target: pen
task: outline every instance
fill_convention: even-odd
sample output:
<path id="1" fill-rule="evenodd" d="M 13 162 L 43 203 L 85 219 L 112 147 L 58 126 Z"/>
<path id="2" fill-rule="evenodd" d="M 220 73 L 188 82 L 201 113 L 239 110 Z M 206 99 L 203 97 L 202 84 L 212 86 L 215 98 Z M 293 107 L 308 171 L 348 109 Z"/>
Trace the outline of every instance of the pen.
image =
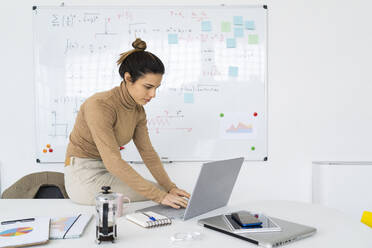
<path id="1" fill-rule="evenodd" d="M 149 217 L 150 220 L 155 221 L 157 220 L 154 218 L 154 217 L 147 214 L 143 212 L 141 213 L 143 214 L 148 217 Z"/>
<path id="2" fill-rule="evenodd" d="M 11 224 L 18 222 L 28 222 L 35 221 L 35 218 L 26 218 L 28 219 L 23 219 L 15 220 L 5 221 L 1 222 L 2 225 Z"/>

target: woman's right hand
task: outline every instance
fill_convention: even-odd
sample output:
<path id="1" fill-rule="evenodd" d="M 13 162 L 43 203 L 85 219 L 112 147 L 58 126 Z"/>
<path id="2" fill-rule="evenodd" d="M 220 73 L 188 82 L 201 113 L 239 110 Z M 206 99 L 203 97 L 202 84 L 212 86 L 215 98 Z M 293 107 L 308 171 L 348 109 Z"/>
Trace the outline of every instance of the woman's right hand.
<path id="1" fill-rule="evenodd" d="M 182 208 L 180 207 L 186 208 L 187 206 L 188 201 L 184 198 L 179 196 L 168 193 L 161 202 L 162 205 L 166 205 L 177 209 Z"/>

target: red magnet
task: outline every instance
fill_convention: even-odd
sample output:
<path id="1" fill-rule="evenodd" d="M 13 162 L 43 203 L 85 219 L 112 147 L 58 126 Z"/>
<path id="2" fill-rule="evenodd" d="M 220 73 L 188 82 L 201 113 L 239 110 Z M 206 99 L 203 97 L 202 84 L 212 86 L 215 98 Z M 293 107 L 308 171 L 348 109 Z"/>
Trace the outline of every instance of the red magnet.
<path id="1" fill-rule="evenodd" d="M 120 150 L 126 149 L 122 146 L 120 146 Z"/>
<path id="2" fill-rule="evenodd" d="M 255 113 L 254 111 L 253 116 L 257 117 L 257 115 L 258 115 L 256 111 Z"/>
<path id="3" fill-rule="evenodd" d="M 50 147 L 49 152 L 52 153 L 53 151 L 52 147 L 51 149 Z"/>

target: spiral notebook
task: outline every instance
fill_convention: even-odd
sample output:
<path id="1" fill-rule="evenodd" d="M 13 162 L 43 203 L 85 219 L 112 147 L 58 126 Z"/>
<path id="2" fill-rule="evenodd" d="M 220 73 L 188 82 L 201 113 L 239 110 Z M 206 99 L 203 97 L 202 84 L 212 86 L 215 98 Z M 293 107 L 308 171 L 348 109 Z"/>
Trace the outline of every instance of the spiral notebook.
<path id="1" fill-rule="evenodd" d="M 171 219 L 165 216 L 156 213 L 151 211 L 146 211 L 148 212 L 138 212 L 126 215 L 126 218 L 130 221 L 143 227 L 148 228 L 161 226 L 165 225 L 169 225 L 173 222 L 172 221 Z"/>

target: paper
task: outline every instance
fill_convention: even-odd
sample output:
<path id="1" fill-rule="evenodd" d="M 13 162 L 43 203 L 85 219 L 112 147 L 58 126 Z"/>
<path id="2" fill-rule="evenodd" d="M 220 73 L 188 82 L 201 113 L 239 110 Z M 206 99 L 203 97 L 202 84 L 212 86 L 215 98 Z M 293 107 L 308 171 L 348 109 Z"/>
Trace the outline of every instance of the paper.
<path id="1" fill-rule="evenodd" d="M 50 218 L 46 217 L 38 217 L 31 221 L 20 221 L 10 224 L 0 224 L 0 247 L 4 247 L 27 246 L 35 244 L 41 244 L 46 243 L 49 239 L 49 226 Z"/>
<path id="2" fill-rule="evenodd" d="M 221 25 L 221 32 L 230 32 L 231 30 L 231 23 L 229 22 L 222 22 Z"/>
<path id="3" fill-rule="evenodd" d="M 201 24 L 201 28 L 203 32 L 208 32 L 212 31 L 212 25 L 210 21 L 202 21 Z"/>
<path id="4" fill-rule="evenodd" d="M 168 44 L 178 44 L 178 34 L 168 34 Z"/>
<path id="5" fill-rule="evenodd" d="M 244 35 L 243 28 L 234 28 L 234 37 L 236 38 L 240 37 L 244 37 Z"/>
<path id="6" fill-rule="evenodd" d="M 246 21 L 245 24 L 245 29 L 251 30 L 255 30 L 255 25 L 254 21 Z"/>
<path id="7" fill-rule="evenodd" d="M 235 48 L 236 46 L 236 40 L 233 38 L 230 38 L 226 39 L 226 42 L 227 48 Z"/>
<path id="8" fill-rule="evenodd" d="M 233 18 L 234 22 L 234 25 L 243 25 L 243 17 L 241 16 L 234 16 L 234 20 Z"/>

